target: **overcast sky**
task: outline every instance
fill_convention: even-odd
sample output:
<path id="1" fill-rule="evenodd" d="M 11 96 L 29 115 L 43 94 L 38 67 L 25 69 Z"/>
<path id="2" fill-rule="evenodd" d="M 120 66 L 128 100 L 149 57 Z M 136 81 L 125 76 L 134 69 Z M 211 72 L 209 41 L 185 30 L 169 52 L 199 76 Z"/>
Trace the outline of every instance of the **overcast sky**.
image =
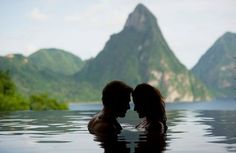
<path id="1" fill-rule="evenodd" d="M 214 42 L 227 31 L 236 32 L 236 0 L 141 0 L 51 0 L 0 0 L 0 55 L 5 55 L 11 53 L 21 53 L 27 56 L 32 53 L 41 48 L 58 48 L 66 50 L 84 59 L 96 56 L 103 48 L 105 44 L 109 39 L 110 35 L 121 31 L 130 12 L 132 12 L 138 3 L 142 3 L 156 16 L 159 25 L 166 40 L 170 47 L 178 58 L 186 67 L 191 68 Z"/>

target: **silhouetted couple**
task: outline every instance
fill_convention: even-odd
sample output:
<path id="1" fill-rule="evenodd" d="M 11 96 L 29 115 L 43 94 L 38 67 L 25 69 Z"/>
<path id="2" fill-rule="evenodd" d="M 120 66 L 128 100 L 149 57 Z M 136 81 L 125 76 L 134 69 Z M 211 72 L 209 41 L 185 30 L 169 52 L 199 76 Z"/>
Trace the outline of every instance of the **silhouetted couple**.
<path id="1" fill-rule="evenodd" d="M 129 86 L 123 82 L 119 81 L 112 81 L 105 86 L 102 93 L 102 97 L 103 109 L 91 119 L 88 125 L 88 129 L 90 133 L 95 134 L 110 134 L 119 133 L 122 129 L 121 125 L 118 123 L 117 118 L 120 117 L 124 117 L 127 111 L 130 107 L 129 103 L 131 98 L 130 97 L 132 93 L 134 105 L 134 110 L 138 113 L 139 117 L 144 119 L 135 127 L 139 129 L 143 129 L 148 132 L 157 132 L 161 134 L 165 133 L 167 129 L 166 120 L 167 120 L 165 110 L 165 106 L 164 102 L 163 97 L 158 89 L 150 85 L 145 83 L 137 85 L 134 90 Z"/>
<path id="2" fill-rule="evenodd" d="M 93 116 L 88 125 L 88 129 L 91 134 L 95 134 L 96 137 L 95 140 L 101 142 L 101 147 L 104 148 L 104 153 L 129 153 L 130 149 L 126 147 L 127 142 L 123 140 L 118 140 L 117 134 L 121 132 L 122 128 L 116 119 L 119 117 L 125 117 L 127 110 L 131 108 L 129 104 L 131 93 L 133 98 L 134 106 L 134 110 L 138 113 L 139 117 L 144 119 L 135 127 L 145 132 L 145 141 L 141 140 L 144 135 L 140 134 L 140 140 L 135 149 L 135 153 L 158 152 L 162 152 L 165 147 L 165 134 L 167 129 L 166 120 L 165 106 L 163 98 L 159 90 L 150 85 L 145 83 L 137 85 L 134 90 L 129 86 L 123 82 L 119 81 L 112 81 L 105 86 L 102 92 L 102 96 L 103 108 L 100 112 Z"/>

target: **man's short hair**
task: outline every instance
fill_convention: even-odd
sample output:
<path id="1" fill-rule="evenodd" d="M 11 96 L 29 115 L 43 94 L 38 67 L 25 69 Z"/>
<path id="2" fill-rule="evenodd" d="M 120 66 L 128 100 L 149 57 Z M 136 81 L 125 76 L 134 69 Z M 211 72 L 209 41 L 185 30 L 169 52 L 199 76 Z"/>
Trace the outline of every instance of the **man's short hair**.
<path id="1" fill-rule="evenodd" d="M 131 94 L 133 90 L 134 89 L 123 82 L 121 81 L 115 80 L 110 82 L 104 87 L 104 88 L 102 92 L 102 99 L 103 105 L 109 107 L 118 106 L 120 102 L 121 104 L 122 102 L 122 100 Z"/>

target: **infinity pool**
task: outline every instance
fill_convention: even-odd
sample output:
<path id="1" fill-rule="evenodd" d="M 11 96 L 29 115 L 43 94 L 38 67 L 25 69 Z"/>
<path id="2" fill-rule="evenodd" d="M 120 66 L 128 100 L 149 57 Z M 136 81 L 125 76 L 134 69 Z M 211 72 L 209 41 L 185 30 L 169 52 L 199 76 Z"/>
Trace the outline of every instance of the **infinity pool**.
<path id="1" fill-rule="evenodd" d="M 149 153 L 153 152 L 176 153 L 221 153 L 236 152 L 236 110 L 177 110 L 171 109 L 167 110 L 168 123 L 168 127 L 167 135 L 162 137 L 151 135 L 147 135 L 143 132 L 139 131 L 134 128 L 139 120 L 135 111 L 129 110 L 125 118 L 119 119 L 124 130 L 118 136 L 108 137 L 98 137 L 90 134 L 87 130 L 87 124 L 89 120 L 98 110 L 80 109 L 82 110 L 58 111 L 34 112 L 33 111 L 19 112 L 5 112 L 0 113 L 0 153 L 40 153 L 44 152 L 53 153 L 114 153 L 118 152 L 123 153 Z M 91 106 L 86 105 L 86 109 Z"/>

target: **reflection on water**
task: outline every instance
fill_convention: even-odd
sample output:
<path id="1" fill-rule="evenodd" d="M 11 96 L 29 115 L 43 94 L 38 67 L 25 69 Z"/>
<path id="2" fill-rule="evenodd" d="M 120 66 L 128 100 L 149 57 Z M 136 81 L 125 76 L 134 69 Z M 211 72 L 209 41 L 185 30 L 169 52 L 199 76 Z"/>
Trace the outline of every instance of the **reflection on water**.
<path id="1" fill-rule="evenodd" d="M 221 153 L 230 152 L 236 152 L 236 131 L 235 127 L 236 127 L 235 121 L 236 111 L 171 111 L 169 116 L 169 124 L 173 124 L 169 128 L 168 136 L 169 142 L 169 148 L 168 148 L 170 152 L 184 152 L 186 149 L 190 152 L 217 152 Z M 174 116 L 178 116 L 177 118 Z"/>
<path id="2" fill-rule="evenodd" d="M 161 135 L 158 133 L 150 133 L 148 134 L 142 131 L 130 132 L 132 131 L 123 130 L 126 132 L 124 132 L 119 135 L 98 135 L 94 136 L 94 140 L 98 142 L 99 142 L 100 147 L 103 148 L 105 153 L 132 153 L 130 152 L 139 153 L 162 153 L 166 148 L 166 137 L 165 135 Z"/>
<path id="3" fill-rule="evenodd" d="M 96 135 L 94 140 L 98 142 L 99 142 L 100 147 L 103 148 L 105 153 L 130 153 L 130 149 L 127 144 L 129 143 L 123 136 L 119 136 L 114 134 L 115 135 Z"/>
<path id="4" fill-rule="evenodd" d="M 217 137 L 218 139 L 211 140 L 210 142 L 215 143 L 228 144 L 226 147 L 229 151 L 236 152 L 236 111 L 202 111 L 199 115 L 198 117 L 204 118 L 208 118 L 208 121 L 207 119 L 200 121 L 203 124 L 209 125 L 211 127 L 206 130 L 208 131 L 208 135 L 205 136 L 212 137 Z"/>
<path id="5" fill-rule="evenodd" d="M 169 128 L 166 136 L 163 136 L 151 134 L 147 135 L 142 131 L 138 131 L 134 128 L 138 121 L 137 114 L 133 111 L 129 111 L 126 117 L 119 120 L 124 130 L 118 135 L 110 136 L 95 136 L 90 134 L 87 130 L 87 124 L 89 120 L 96 112 L 87 110 L 85 111 L 59 111 L 37 112 L 30 111 L 26 112 L 22 112 L 0 113 L 0 153 L 23 153 L 27 152 L 34 153 L 44 152 L 57 153 L 63 152 L 72 153 L 76 152 L 87 153 L 117 153 L 149 153 L 153 152 L 158 153 L 164 152 L 166 153 L 189 152 L 187 153 L 200 152 L 208 153 L 217 152 L 221 153 L 226 152 L 236 152 L 236 123 L 235 119 L 236 115 L 236 111 L 219 111 L 213 110 L 207 111 L 201 110 L 197 111 L 173 110 L 167 111 L 168 123 L 167 122 Z"/>
<path id="6" fill-rule="evenodd" d="M 151 133 L 147 134 L 144 133 L 139 135 L 139 140 L 137 142 L 137 146 L 135 148 L 135 153 L 161 153 L 166 150 L 166 135 L 160 135 L 156 133 L 155 135 L 155 133 Z"/>
<path id="7" fill-rule="evenodd" d="M 89 111 L 91 112 L 83 111 L 85 112 L 71 111 L 58 111 L 36 112 L 24 112 L 2 113 L 0 119 L 0 152 L 7 153 L 35 153 L 48 152 L 52 153 L 77 152 L 102 152 L 102 149 L 98 147 L 96 143 L 94 143 L 93 138 L 87 131 L 87 123 L 91 116 L 95 112 Z"/>

